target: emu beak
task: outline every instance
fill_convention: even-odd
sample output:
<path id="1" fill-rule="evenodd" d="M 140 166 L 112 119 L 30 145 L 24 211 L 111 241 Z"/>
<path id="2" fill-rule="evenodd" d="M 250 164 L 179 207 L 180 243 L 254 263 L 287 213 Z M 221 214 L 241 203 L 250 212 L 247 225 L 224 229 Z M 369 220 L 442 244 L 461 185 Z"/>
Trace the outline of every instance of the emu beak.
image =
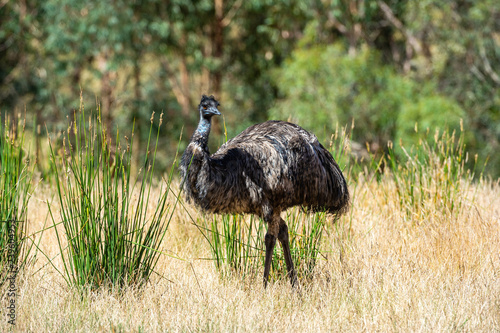
<path id="1" fill-rule="evenodd" d="M 213 114 L 214 115 L 221 115 L 221 114 L 217 108 L 215 107 L 210 107 L 209 110 L 209 112 Z"/>

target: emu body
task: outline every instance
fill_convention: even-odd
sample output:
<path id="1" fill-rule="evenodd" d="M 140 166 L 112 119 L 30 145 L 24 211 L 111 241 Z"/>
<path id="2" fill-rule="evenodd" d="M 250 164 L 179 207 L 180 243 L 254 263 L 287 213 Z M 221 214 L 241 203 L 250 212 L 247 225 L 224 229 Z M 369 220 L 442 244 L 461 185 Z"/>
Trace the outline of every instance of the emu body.
<path id="1" fill-rule="evenodd" d="M 286 263 L 291 283 L 295 286 L 297 279 L 290 253 L 287 225 L 280 216 L 281 211 L 294 206 L 302 206 L 309 211 L 324 211 L 334 214 L 341 214 L 347 210 L 349 202 L 349 195 L 347 185 L 340 169 L 329 152 L 319 143 L 315 135 L 294 124 L 281 121 L 269 121 L 251 126 L 222 146 L 215 154 L 210 155 L 207 146 L 212 116 L 220 114 L 217 108 L 219 104 L 213 97 L 203 96 L 199 106 L 200 116 L 200 123 L 182 157 L 180 168 L 184 191 L 188 200 L 193 202 L 203 210 L 215 213 L 248 213 L 258 215 L 268 223 L 268 229 L 265 238 L 266 254 L 263 284 L 267 284 L 273 249 L 277 239 L 282 243 Z"/>

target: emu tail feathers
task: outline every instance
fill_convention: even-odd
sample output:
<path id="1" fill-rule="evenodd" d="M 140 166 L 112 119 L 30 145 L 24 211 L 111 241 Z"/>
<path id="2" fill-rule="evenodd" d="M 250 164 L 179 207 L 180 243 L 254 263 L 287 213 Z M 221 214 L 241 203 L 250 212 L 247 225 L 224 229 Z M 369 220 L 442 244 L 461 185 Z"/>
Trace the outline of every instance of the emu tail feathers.
<path id="1" fill-rule="evenodd" d="M 320 148 L 316 150 L 316 152 L 323 165 L 326 175 L 325 186 L 329 187 L 322 193 L 329 193 L 324 199 L 323 208 L 318 210 L 325 211 L 339 216 L 347 212 L 349 208 L 350 197 L 346 181 L 340 168 L 328 150 L 326 149 L 320 144 Z"/>

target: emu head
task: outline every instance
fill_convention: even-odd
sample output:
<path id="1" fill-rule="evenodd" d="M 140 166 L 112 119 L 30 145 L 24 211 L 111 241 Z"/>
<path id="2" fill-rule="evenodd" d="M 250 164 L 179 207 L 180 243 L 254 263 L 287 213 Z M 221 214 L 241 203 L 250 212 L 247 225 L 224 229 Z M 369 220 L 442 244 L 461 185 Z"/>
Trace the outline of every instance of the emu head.
<path id="1" fill-rule="evenodd" d="M 215 99 L 213 95 L 212 95 L 208 97 L 205 95 L 203 95 L 200 103 L 198 107 L 198 108 L 200 112 L 200 116 L 209 120 L 212 116 L 221 114 L 218 109 L 218 106 L 221 104 L 216 100 Z"/>

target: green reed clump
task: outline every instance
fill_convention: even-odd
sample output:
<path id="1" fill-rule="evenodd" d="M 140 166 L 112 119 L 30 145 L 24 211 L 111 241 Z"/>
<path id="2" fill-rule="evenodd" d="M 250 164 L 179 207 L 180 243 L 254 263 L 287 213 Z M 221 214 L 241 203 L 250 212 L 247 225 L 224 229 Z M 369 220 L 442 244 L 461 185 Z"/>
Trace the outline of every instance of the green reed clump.
<path id="1" fill-rule="evenodd" d="M 217 269 L 222 273 L 226 275 L 232 272 L 236 272 L 244 276 L 253 274 L 258 268 L 262 254 L 263 238 L 262 238 L 266 231 L 264 225 L 260 220 L 251 214 L 248 220 L 241 215 L 237 214 L 225 214 L 219 217 L 214 215 L 210 221 L 205 219 L 205 227 L 202 231 L 209 242 L 214 262 Z"/>
<path id="2" fill-rule="evenodd" d="M 298 209 L 294 209 L 287 212 L 286 220 L 289 226 L 290 238 L 290 246 L 293 260 L 298 276 L 305 279 L 309 279 L 313 277 L 314 272 L 320 256 L 320 247 L 325 227 L 328 223 L 332 223 L 328 219 L 326 213 L 307 214 Z M 278 261 L 282 266 L 281 272 L 285 270 L 284 259 Z M 279 257 L 283 258 L 281 253 Z M 281 246 L 279 251 L 281 252 Z"/>
<path id="3" fill-rule="evenodd" d="M 267 226 L 263 220 L 251 215 L 246 218 L 242 215 L 236 214 L 230 215 L 226 214 L 219 217 L 214 215 L 211 219 L 205 218 L 203 228 L 199 228 L 209 243 L 215 265 L 222 275 L 235 274 L 254 277 L 263 274 L 265 253 L 265 246 L 264 242 Z M 320 253 L 320 246 L 324 227 L 327 222 L 327 217 L 325 213 L 307 214 L 295 208 L 287 212 L 285 220 L 288 224 L 289 229 L 291 254 L 299 279 L 311 279 Z M 277 242 L 274 252 L 271 273 L 271 279 L 278 279 L 283 278 L 287 275 L 287 271 L 280 242 Z"/>
<path id="4" fill-rule="evenodd" d="M 418 146 L 412 146 L 408 149 L 401 144 L 397 151 L 391 143 L 388 148 L 387 164 L 394 179 L 400 207 L 409 216 L 428 214 L 427 209 L 431 207 L 448 211 L 452 213 L 459 211 L 462 204 L 463 193 L 468 187 L 474 175 L 475 166 L 472 170 L 467 167 L 469 157 L 465 150 L 464 134 L 463 129 L 458 136 L 454 133 L 436 131 L 433 140 L 420 139 Z"/>
<path id="5" fill-rule="evenodd" d="M 0 284 L 3 284 L 9 272 L 20 270 L 27 262 L 33 243 L 28 241 L 26 234 L 28 205 L 33 189 L 33 176 L 35 163 L 29 158 L 29 152 L 24 151 L 25 143 L 25 121 L 18 118 L 13 119 L 5 114 L 5 122 L 0 128 L 0 275 Z"/>
<path id="6" fill-rule="evenodd" d="M 82 104 L 79 111 L 74 113 L 74 120 L 70 125 L 66 133 L 62 148 L 57 154 L 50 142 L 51 161 L 55 177 L 61 217 L 65 238 L 57 228 L 53 209 L 49 204 L 49 210 L 55 229 L 64 267 L 62 274 L 70 285 L 80 286 L 95 289 L 104 286 L 118 287 L 132 284 L 140 286 L 148 281 L 160 256 L 159 248 L 170 222 L 167 215 L 175 208 L 167 202 L 172 176 L 160 184 L 160 196 L 154 199 L 154 204 L 149 204 L 152 199 L 153 176 L 159 131 L 156 135 L 156 142 L 152 144 L 153 113 L 144 163 L 135 180 L 132 181 L 131 173 L 133 138 L 133 127 L 131 138 L 125 137 L 126 141 L 123 147 L 118 132 L 113 145 L 99 114 L 86 115 Z M 154 212 L 148 212 L 148 205 L 154 207 Z"/>

